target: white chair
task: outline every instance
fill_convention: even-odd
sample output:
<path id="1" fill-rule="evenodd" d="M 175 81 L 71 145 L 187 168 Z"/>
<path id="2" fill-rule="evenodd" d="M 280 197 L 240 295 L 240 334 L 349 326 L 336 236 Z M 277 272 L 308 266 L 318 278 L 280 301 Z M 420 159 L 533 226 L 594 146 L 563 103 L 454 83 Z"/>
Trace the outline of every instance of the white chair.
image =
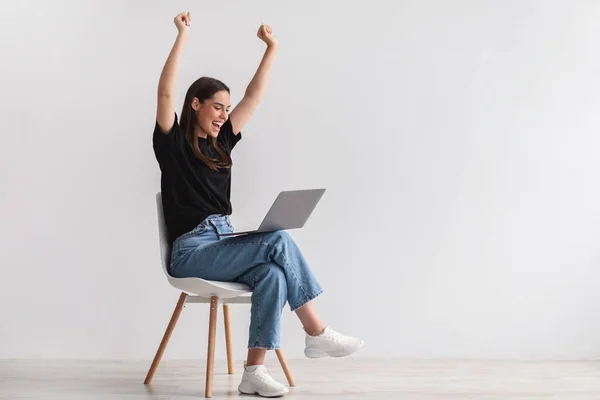
<path id="1" fill-rule="evenodd" d="M 185 303 L 210 303 L 210 311 L 208 345 L 206 372 L 205 397 L 210 398 L 212 394 L 216 324 L 219 300 L 223 305 L 224 325 L 226 342 L 228 373 L 234 374 L 229 308 L 229 304 L 250 304 L 252 291 L 247 285 L 234 282 L 211 281 L 198 278 L 175 278 L 169 275 L 168 268 L 171 252 L 171 248 L 168 242 L 163 210 L 161 192 L 156 195 L 158 219 L 160 251 L 163 270 L 171 286 L 181 291 L 179 299 L 145 380 L 143 384 L 150 384 Z M 290 386 L 295 386 L 294 381 L 282 352 L 276 349 L 277 356 Z"/>

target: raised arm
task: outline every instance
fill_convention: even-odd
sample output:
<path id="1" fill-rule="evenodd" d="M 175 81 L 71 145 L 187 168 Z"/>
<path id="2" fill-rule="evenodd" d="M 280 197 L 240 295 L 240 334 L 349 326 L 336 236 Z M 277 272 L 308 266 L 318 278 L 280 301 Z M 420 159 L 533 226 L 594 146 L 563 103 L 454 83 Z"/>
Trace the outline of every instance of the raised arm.
<path id="1" fill-rule="evenodd" d="M 254 112 L 264 94 L 277 50 L 278 45 L 277 40 L 273 37 L 271 28 L 267 25 L 261 25 L 258 31 L 257 36 L 266 43 L 267 47 L 264 55 L 254 76 L 246 89 L 244 97 L 232 111 L 230 115 L 230 118 L 234 133 L 237 134 L 242 130 Z"/>
<path id="2" fill-rule="evenodd" d="M 189 31 L 191 24 L 191 16 L 189 12 L 178 14 L 175 18 L 174 22 L 178 30 L 178 34 L 174 44 L 164 66 L 159 80 L 157 96 L 158 97 L 157 106 L 157 122 L 163 133 L 168 133 L 173 126 L 175 110 L 174 97 L 177 75 L 178 75 L 181 56 L 188 37 Z"/>

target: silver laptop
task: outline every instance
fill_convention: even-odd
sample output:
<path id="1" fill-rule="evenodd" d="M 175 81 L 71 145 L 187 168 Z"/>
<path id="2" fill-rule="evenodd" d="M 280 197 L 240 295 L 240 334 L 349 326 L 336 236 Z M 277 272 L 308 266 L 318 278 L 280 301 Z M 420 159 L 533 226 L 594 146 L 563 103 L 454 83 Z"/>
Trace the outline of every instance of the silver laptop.
<path id="1" fill-rule="evenodd" d="M 227 236 L 246 235 L 254 233 L 268 232 L 280 230 L 285 230 L 302 228 L 320 200 L 326 189 L 311 189 L 307 190 L 282 191 L 277 197 L 257 230 L 250 231 L 219 234 L 219 236 Z"/>

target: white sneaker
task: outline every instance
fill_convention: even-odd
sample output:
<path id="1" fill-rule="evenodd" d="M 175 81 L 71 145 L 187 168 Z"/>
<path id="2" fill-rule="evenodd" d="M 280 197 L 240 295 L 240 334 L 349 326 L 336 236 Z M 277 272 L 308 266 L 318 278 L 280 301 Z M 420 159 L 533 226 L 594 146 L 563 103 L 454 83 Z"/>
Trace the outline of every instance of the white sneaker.
<path id="1" fill-rule="evenodd" d="M 310 358 L 335 357 L 343 357 L 354 353 L 363 346 L 364 341 L 353 337 L 342 335 L 327 326 L 322 333 L 316 336 L 306 335 L 305 344 L 306 342 L 305 353 L 306 357 Z"/>
<path id="2" fill-rule="evenodd" d="M 257 394 L 263 397 L 280 397 L 289 392 L 288 388 L 274 380 L 268 373 L 266 367 L 263 365 L 256 365 L 258 366 L 245 367 L 241 383 L 238 388 L 241 393 L 248 394 Z"/>

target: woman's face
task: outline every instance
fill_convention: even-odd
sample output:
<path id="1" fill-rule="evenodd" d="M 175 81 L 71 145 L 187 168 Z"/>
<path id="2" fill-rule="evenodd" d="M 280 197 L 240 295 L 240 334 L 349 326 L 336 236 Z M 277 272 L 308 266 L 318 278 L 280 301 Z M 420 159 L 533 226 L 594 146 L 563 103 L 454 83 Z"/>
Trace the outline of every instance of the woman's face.
<path id="1" fill-rule="evenodd" d="M 206 100 L 201 104 L 196 97 L 193 101 L 192 107 L 196 112 L 197 120 L 197 124 L 199 128 L 198 136 L 203 137 L 217 137 L 219 133 L 220 129 L 223 124 L 229 117 L 230 103 L 230 94 L 224 90 L 215 93 L 211 98 Z"/>

